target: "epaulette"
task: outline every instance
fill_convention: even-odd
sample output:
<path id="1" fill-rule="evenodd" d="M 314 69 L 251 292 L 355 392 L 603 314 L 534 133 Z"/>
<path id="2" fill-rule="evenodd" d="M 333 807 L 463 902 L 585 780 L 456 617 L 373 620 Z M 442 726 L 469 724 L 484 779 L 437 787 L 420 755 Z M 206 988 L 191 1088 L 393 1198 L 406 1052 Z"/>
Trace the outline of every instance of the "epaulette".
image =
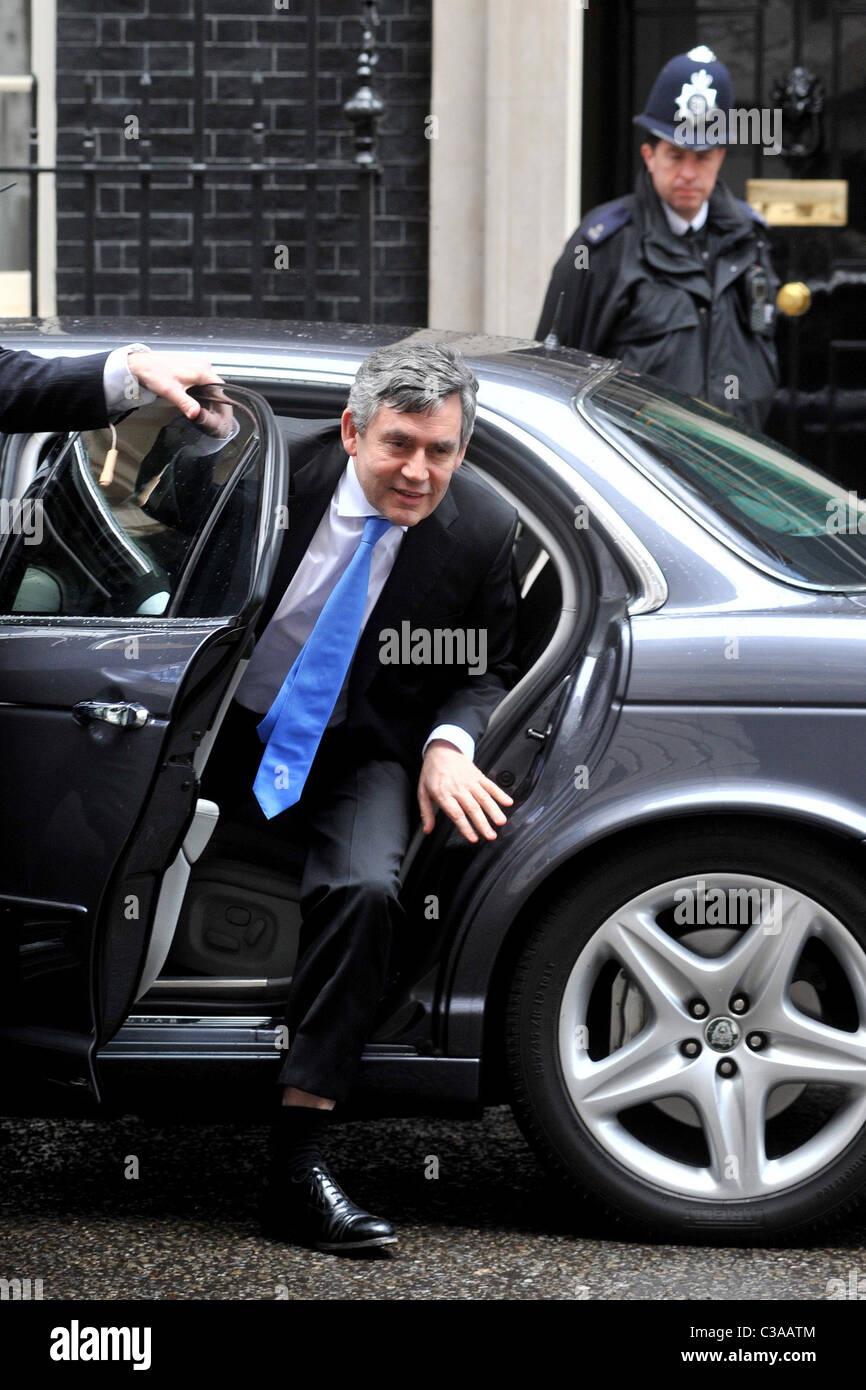
<path id="1" fill-rule="evenodd" d="M 735 202 L 755 220 L 763 226 L 769 228 L 770 225 L 762 213 L 743 200 L 735 197 Z"/>
<path id="2" fill-rule="evenodd" d="M 581 223 L 578 229 L 578 240 L 591 245 L 599 245 L 631 220 L 632 216 L 632 195 L 626 195 L 592 210 Z"/>

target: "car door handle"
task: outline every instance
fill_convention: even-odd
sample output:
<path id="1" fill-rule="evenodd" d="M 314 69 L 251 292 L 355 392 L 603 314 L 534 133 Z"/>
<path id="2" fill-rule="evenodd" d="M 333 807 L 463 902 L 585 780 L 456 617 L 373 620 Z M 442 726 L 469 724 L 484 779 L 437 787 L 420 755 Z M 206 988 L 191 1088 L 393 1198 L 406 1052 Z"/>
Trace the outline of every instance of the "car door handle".
<path id="1" fill-rule="evenodd" d="M 72 713 L 77 722 L 84 724 L 95 721 L 99 721 L 130 729 L 142 728 L 151 717 L 149 710 L 140 704 L 123 702 L 111 703 L 96 701 L 82 701 L 73 706 Z"/>

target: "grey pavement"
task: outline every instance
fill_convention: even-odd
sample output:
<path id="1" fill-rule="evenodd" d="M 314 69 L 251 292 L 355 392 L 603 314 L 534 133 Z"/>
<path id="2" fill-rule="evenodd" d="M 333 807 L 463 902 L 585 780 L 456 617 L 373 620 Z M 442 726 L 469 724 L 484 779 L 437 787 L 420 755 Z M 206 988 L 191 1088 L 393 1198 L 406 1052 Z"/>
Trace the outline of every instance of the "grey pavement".
<path id="1" fill-rule="evenodd" d="M 866 1220 L 804 1248 L 717 1249 L 644 1244 L 594 1212 L 570 1218 L 556 1206 L 555 1190 L 527 1147 L 507 1108 L 498 1106 L 473 1122 L 411 1119 L 351 1122 L 332 1129 L 326 1152 L 335 1175 L 355 1201 L 392 1220 L 401 1236 L 394 1255 L 359 1258 L 336 1257 L 267 1239 L 259 1233 L 256 1202 L 268 1131 L 262 1125 L 155 1126 L 133 1117 L 99 1123 L 90 1121 L 4 1120 L 0 1196 L 0 1278 L 41 1278 L 44 1299 L 245 1300 L 303 1299 L 454 1300 L 825 1300 L 830 1280 L 861 1281 L 866 1294 Z"/>

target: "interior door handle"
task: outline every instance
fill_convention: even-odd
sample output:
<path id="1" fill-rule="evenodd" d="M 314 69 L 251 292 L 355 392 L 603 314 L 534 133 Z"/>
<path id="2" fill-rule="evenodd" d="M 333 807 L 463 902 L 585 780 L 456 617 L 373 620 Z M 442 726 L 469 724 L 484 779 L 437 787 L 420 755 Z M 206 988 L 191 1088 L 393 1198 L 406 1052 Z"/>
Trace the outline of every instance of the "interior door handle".
<path id="1" fill-rule="evenodd" d="M 151 717 L 149 710 L 141 704 L 124 702 L 110 703 L 95 701 L 82 701 L 73 706 L 72 713 L 77 722 L 84 724 L 95 721 L 99 721 L 130 729 L 142 728 Z"/>

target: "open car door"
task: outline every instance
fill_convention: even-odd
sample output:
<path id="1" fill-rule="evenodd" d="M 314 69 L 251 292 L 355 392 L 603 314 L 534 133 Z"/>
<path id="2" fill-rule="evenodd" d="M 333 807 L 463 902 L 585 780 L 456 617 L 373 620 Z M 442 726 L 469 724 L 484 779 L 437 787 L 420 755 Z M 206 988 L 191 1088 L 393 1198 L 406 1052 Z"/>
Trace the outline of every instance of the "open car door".
<path id="1" fill-rule="evenodd" d="M 188 422 L 164 401 L 133 411 L 117 427 L 117 454 L 112 458 L 110 429 L 79 433 L 55 444 L 21 498 L 3 500 L 5 540 L 0 553 L 0 750 L 3 788 L 0 809 L 0 1092 L 45 1079 L 100 1094 L 93 1064 L 95 1046 L 117 1032 L 132 1004 L 147 956 L 161 877 L 176 855 L 195 813 L 198 787 L 194 757 L 218 708 L 273 575 L 286 510 L 288 467 L 282 435 L 266 401 L 247 389 L 213 385 L 193 392 L 203 404 L 201 422 Z"/>

